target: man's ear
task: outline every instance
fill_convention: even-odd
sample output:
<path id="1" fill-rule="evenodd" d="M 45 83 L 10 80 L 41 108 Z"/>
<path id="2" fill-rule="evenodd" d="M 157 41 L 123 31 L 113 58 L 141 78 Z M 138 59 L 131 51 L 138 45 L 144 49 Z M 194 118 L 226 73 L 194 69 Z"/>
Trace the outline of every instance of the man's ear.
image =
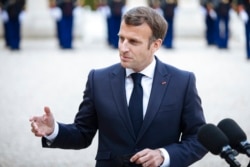
<path id="1" fill-rule="evenodd" d="M 162 39 L 158 39 L 156 40 L 152 43 L 153 51 L 156 52 L 162 45 L 162 41 L 163 43 Z"/>

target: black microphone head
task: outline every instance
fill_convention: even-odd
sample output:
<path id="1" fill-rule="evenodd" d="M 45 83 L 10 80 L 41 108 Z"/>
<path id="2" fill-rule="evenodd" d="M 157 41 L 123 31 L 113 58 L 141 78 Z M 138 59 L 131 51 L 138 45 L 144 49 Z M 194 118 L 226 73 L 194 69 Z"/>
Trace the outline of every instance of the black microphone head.
<path id="1" fill-rule="evenodd" d="M 229 145 L 229 141 L 225 134 L 217 127 L 215 125 L 211 124 L 206 124 L 201 127 L 198 132 L 198 139 L 202 145 L 206 148 L 212 153 L 216 155 L 220 154 L 222 151 L 223 147 L 224 147 Z"/>
<path id="2" fill-rule="evenodd" d="M 239 147 L 237 146 L 241 143 L 240 142 L 248 140 L 247 139 L 247 137 L 243 130 L 240 127 L 235 121 L 229 118 L 226 118 L 219 122 L 217 126 L 221 129 L 228 138 L 231 146 L 234 148 Z"/>

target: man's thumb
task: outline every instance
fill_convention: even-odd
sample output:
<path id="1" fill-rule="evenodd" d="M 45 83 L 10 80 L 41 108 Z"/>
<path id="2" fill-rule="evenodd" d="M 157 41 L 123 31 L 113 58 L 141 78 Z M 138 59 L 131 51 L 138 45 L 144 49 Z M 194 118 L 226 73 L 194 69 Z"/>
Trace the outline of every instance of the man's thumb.
<path id="1" fill-rule="evenodd" d="M 50 108 L 46 106 L 45 105 L 44 110 L 47 116 L 50 116 L 51 114 Z"/>

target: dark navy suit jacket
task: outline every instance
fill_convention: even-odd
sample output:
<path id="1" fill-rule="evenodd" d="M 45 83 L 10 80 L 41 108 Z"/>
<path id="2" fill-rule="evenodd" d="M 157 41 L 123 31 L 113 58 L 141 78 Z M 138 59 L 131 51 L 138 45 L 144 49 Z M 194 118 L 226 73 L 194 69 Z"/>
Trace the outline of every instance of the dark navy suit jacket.
<path id="1" fill-rule="evenodd" d="M 156 149 L 157 148 L 165 148 L 169 153 L 171 167 L 185 167 L 202 158 L 208 152 L 197 140 L 197 131 L 205 122 L 200 98 L 197 93 L 194 74 L 186 71 L 183 71 L 169 65 L 163 63 L 156 58 L 156 66 L 152 89 L 146 114 L 140 131 L 136 139 L 128 111 L 128 105 L 126 100 L 125 85 L 125 70 L 119 63 L 103 69 L 96 70 L 92 70 L 89 74 L 84 93 L 82 102 L 80 105 L 73 124 L 65 124 L 59 123 L 59 133 L 52 145 L 48 146 L 43 138 L 43 146 L 47 147 L 69 149 L 79 149 L 88 147 L 96 133 L 99 129 L 98 148 L 96 158 L 96 167 L 116 167 L 123 166 L 119 159 L 125 155 L 132 154 L 146 148 Z"/>

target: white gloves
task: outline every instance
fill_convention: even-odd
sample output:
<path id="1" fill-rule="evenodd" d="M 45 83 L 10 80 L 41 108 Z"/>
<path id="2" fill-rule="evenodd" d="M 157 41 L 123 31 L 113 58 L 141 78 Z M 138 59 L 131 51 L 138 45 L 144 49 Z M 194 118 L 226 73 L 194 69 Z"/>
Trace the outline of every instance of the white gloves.
<path id="1" fill-rule="evenodd" d="M 4 21 L 2 22 L 6 22 L 10 19 L 9 18 L 7 11 L 3 10 L 0 14 L 1 14 L 1 19 Z"/>
<path id="2" fill-rule="evenodd" d="M 245 10 L 241 10 L 239 13 L 240 18 L 244 21 L 245 24 L 249 19 L 248 15 Z"/>
<path id="3" fill-rule="evenodd" d="M 62 17 L 62 12 L 60 8 L 58 7 L 53 7 L 55 8 L 51 8 L 50 12 L 54 20 L 55 19 L 57 21 L 61 19 Z"/>
<path id="4" fill-rule="evenodd" d="M 25 19 L 26 15 L 26 12 L 25 11 L 21 11 L 21 13 L 20 13 L 18 18 L 19 20 L 19 22 L 21 22 Z"/>
<path id="5" fill-rule="evenodd" d="M 106 17 L 110 17 L 111 15 L 111 10 L 109 6 L 101 6 L 103 7 L 99 7 L 98 10 L 102 15 Z"/>
<path id="6" fill-rule="evenodd" d="M 216 12 L 212 9 L 209 11 L 209 14 L 212 19 L 216 19 L 217 17 L 217 16 Z"/>
<path id="7" fill-rule="evenodd" d="M 74 17 L 80 17 L 82 15 L 82 11 L 83 11 L 82 7 L 78 6 L 73 9 L 73 13 Z"/>

